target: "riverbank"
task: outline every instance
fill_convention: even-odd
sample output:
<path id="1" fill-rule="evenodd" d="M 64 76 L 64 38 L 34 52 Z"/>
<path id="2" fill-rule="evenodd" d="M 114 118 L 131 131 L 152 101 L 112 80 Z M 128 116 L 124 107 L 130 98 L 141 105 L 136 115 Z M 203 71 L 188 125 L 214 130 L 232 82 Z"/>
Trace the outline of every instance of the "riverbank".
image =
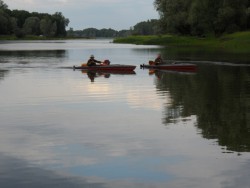
<path id="1" fill-rule="evenodd" d="M 169 35 L 153 36 L 131 36 L 124 38 L 118 38 L 114 39 L 113 43 L 125 43 L 141 45 L 161 45 L 169 47 L 188 48 L 204 48 L 205 50 L 216 51 L 221 50 L 219 51 L 224 51 L 232 53 L 250 53 L 250 31 L 246 32 L 239 32 L 222 36 L 218 38 L 202 38 L 182 36 Z"/>

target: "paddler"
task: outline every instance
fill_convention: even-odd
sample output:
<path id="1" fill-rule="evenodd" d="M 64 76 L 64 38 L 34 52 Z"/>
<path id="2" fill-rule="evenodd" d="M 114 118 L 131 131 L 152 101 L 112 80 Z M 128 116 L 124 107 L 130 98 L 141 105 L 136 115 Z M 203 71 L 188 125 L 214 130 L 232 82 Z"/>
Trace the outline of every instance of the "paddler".
<path id="1" fill-rule="evenodd" d="M 93 54 L 92 56 L 91 54 L 90 58 L 87 63 L 87 66 L 96 66 L 96 62 L 97 63 L 101 64 L 102 62 L 95 59 Z"/>
<path id="2" fill-rule="evenodd" d="M 158 55 L 155 60 L 154 63 L 155 61 L 155 65 L 163 64 L 163 60 L 160 53 L 159 55 L 158 53 Z"/>

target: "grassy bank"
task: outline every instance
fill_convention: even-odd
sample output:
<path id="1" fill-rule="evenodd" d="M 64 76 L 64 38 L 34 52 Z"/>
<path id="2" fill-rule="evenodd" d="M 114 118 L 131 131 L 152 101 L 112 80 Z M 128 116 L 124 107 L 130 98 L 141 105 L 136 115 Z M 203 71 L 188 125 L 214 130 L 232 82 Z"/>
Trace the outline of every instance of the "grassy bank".
<path id="1" fill-rule="evenodd" d="M 195 37 L 177 36 L 173 35 L 151 36 L 131 36 L 124 38 L 118 38 L 114 39 L 114 43 L 127 43 L 131 44 L 158 45 L 162 45 L 171 47 L 192 48 L 203 48 L 207 50 L 220 50 L 229 52 L 240 53 L 250 53 L 250 31 L 248 32 L 239 32 L 232 34 L 222 36 L 218 38 L 199 38 Z"/>

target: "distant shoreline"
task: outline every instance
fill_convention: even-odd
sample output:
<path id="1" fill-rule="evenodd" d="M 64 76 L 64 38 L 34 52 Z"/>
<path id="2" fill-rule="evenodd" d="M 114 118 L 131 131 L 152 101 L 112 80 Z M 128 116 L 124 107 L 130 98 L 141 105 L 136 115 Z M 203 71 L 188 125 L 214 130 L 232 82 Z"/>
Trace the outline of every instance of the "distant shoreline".
<path id="1" fill-rule="evenodd" d="M 132 36 L 116 38 L 112 41 L 115 43 L 127 44 L 146 45 L 160 45 L 168 47 L 186 49 L 186 50 L 195 49 L 199 49 L 209 51 L 221 51 L 230 53 L 245 54 L 250 54 L 250 30 L 245 32 L 238 32 L 231 34 L 224 35 L 218 38 L 214 37 L 207 37 L 201 38 L 189 36 L 165 35 L 136 36 Z M 81 37 L 56 37 L 34 36 L 32 35 L 19 38 L 13 35 L 0 35 L 0 41 L 7 40 L 35 40 L 70 40 L 93 39 L 97 38 Z"/>
<path id="2" fill-rule="evenodd" d="M 142 45 L 160 45 L 168 47 L 188 48 L 187 49 L 193 48 L 197 48 L 212 51 L 223 51 L 232 53 L 236 53 L 249 54 L 250 52 L 250 31 L 246 31 L 248 32 L 239 32 L 231 34 L 224 35 L 218 38 L 212 37 L 201 38 L 188 36 L 165 35 L 161 35 L 157 36 L 156 35 L 148 36 L 131 36 L 122 38 L 118 38 L 114 39 L 113 43 L 122 43 Z"/>

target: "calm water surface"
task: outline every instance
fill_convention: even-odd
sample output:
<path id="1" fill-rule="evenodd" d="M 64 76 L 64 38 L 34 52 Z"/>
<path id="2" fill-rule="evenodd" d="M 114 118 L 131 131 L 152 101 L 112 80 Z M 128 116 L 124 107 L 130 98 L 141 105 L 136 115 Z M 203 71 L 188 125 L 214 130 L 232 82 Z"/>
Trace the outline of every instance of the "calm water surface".
<path id="1" fill-rule="evenodd" d="M 79 187 L 108 188 L 129 188 L 133 187 L 152 188 L 180 188 L 184 187 L 201 188 L 248 188 L 250 184 L 250 69 L 246 57 L 242 58 L 224 54 L 216 59 L 207 53 L 196 55 L 173 51 L 155 46 L 142 46 L 114 44 L 107 40 L 74 40 L 76 41 L 0 42 L 0 187 L 7 188 L 33 187 L 52 188 L 56 187 L 65 188 Z M 94 54 L 100 60 L 108 59 L 114 64 L 131 64 L 137 66 L 134 74 L 94 74 L 78 71 L 73 71 L 70 67 L 81 64 L 87 60 L 90 54 Z M 150 72 L 139 68 L 139 64 L 146 63 L 159 53 L 164 54 L 167 58 L 192 62 L 198 65 L 197 72 L 186 73 L 174 72 Z"/>

